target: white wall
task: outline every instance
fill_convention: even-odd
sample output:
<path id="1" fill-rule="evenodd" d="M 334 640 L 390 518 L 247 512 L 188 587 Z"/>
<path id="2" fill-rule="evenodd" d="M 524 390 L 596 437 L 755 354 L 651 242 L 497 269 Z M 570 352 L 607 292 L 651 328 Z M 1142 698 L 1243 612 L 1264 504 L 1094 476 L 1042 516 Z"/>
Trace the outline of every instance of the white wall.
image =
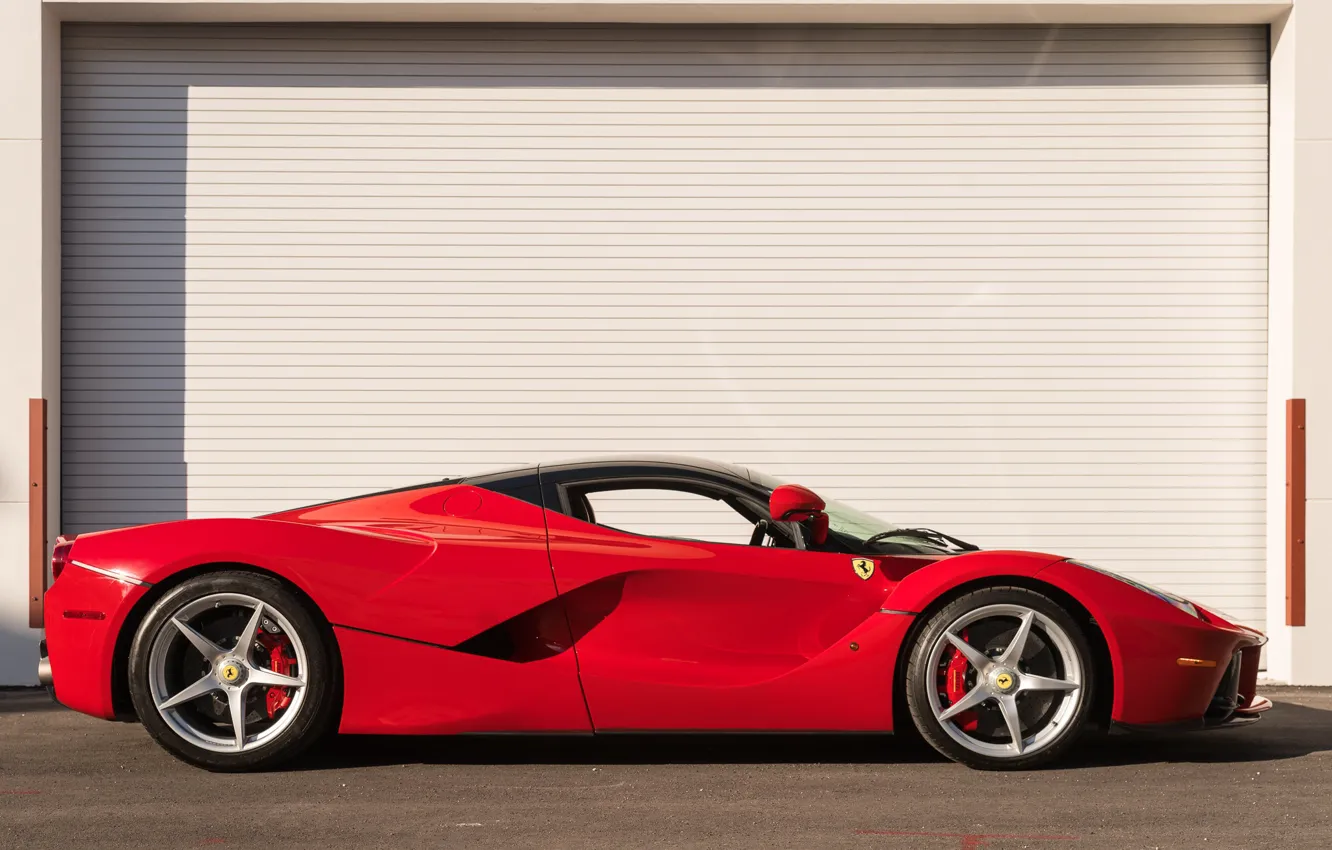
<path id="1" fill-rule="evenodd" d="M 35 662 L 38 633 L 28 628 L 28 398 L 58 396 L 59 190 L 46 177 L 58 177 L 58 152 L 53 161 L 46 147 L 58 125 L 46 108 L 54 91 L 45 84 L 45 68 L 58 75 L 58 63 L 48 63 L 54 28 L 43 31 L 44 8 L 33 0 L 0 0 L 0 121 L 0 257 L 4 258 L 0 289 L 0 449 L 0 685 L 35 683 Z M 59 494 L 48 493 L 53 511 Z"/>
<path id="2" fill-rule="evenodd" d="M 1332 45 L 1332 8 L 1325 2 L 1303 1 L 1272 26 L 1270 165 L 1269 313 L 1268 572 L 1268 676 L 1276 680 L 1309 685 L 1332 685 L 1332 656 L 1325 650 L 1332 637 L 1332 539 L 1325 531 L 1332 527 L 1332 374 L 1332 337 L 1325 328 L 1332 313 L 1332 292 L 1328 271 L 1332 266 L 1332 242 L 1326 237 L 1332 222 L 1332 64 L 1326 60 Z M 1307 398 L 1307 586 L 1305 627 L 1285 625 L 1285 399 Z"/>
<path id="3" fill-rule="evenodd" d="M 1332 3 L 1304 0 L 1292 14 L 1285 28 L 1296 30 L 1290 87 L 1294 103 L 1292 170 L 1294 175 L 1291 271 L 1293 280 L 1292 396 L 1307 398 L 1307 626 L 1290 630 L 1290 680 L 1303 684 L 1332 684 L 1332 598 L 1332 337 L 1327 326 L 1332 314 L 1332 158 L 1332 8 Z"/>

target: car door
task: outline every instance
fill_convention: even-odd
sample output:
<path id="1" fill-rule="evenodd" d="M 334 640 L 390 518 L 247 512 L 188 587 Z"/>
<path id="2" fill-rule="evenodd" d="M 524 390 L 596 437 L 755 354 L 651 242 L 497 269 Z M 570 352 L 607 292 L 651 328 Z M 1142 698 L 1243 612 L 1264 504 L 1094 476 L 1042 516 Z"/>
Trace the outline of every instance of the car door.
<path id="1" fill-rule="evenodd" d="M 440 487 L 418 488 L 293 512 L 306 522 L 333 526 L 358 533 L 341 535 L 343 548 L 365 550 L 354 573 L 339 570 L 340 592 L 355 600 L 339 628 L 351 628 L 340 645 L 345 661 L 347 714 L 361 725 L 343 726 L 344 731 L 371 732 L 387 730 L 417 734 L 513 731 L 551 732 L 590 731 L 563 606 L 557 597 L 545 544 L 545 512 L 540 506 L 500 491 L 465 483 Z M 375 558 L 369 542 L 401 539 L 400 547 L 417 547 L 411 558 Z M 338 577 L 329 577 L 324 587 L 337 587 Z"/>
<path id="2" fill-rule="evenodd" d="M 641 533 L 570 515 L 583 496 L 656 488 L 718 501 L 738 495 L 722 484 L 638 475 L 593 481 L 571 480 L 559 483 L 560 511 L 548 513 L 549 545 L 556 581 L 570 619 L 580 676 L 595 730 L 888 729 L 891 665 L 859 663 L 856 637 L 878 613 L 889 586 L 878 572 L 862 577 L 845 554 Z"/>

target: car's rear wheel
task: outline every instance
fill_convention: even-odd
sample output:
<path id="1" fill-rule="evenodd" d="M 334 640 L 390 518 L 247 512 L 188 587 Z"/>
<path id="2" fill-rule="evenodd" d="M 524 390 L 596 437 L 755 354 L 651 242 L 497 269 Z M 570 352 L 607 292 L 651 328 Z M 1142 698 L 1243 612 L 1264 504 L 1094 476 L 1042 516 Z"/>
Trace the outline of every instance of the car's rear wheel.
<path id="1" fill-rule="evenodd" d="M 155 604 L 137 631 L 130 653 L 130 691 L 139 717 L 152 736 L 171 753 L 192 764 L 221 772 L 269 768 L 293 757 L 324 735 L 333 720 L 336 674 L 325 631 L 300 599 L 274 578 L 246 572 L 228 571 L 201 575 L 171 590 Z"/>
<path id="2" fill-rule="evenodd" d="M 1015 587 L 993 587 L 970 592 L 951 602 L 931 618 L 916 639 L 905 676 L 907 701 L 916 728 L 934 748 L 951 759 L 981 769 L 1018 769 L 1034 767 L 1059 757 L 1080 735 L 1092 706 L 1095 672 L 1089 643 L 1075 619 L 1053 600 L 1032 590 Z"/>

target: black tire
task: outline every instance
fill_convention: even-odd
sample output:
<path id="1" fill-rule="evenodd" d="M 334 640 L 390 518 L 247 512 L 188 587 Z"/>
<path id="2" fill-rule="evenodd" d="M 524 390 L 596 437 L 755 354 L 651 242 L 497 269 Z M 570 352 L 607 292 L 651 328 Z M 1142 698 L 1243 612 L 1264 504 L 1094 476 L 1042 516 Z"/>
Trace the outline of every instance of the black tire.
<path id="1" fill-rule="evenodd" d="M 340 688 L 340 672 L 331 632 L 302 599 L 273 577 L 249 572 L 230 570 L 199 575 L 170 590 L 154 605 L 140 625 L 130 649 L 128 669 L 130 693 L 139 718 L 151 736 L 166 750 L 183 761 L 212 771 L 225 772 L 253 771 L 271 768 L 291 760 L 333 731 Z M 195 745 L 170 726 L 156 707 L 150 682 L 150 654 L 161 630 L 172 629 L 171 618 L 190 603 L 218 593 L 239 594 L 257 599 L 286 619 L 305 650 L 305 695 L 296 708 L 296 714 L 277 735 L 252 749 L 235 752 L 219 752 Z"/>
<path id="2" fill-rule="evenodd" d="M 947 758 L 977 769 L 994 770 L 1018 770 L 1034 768 L 1057 760 L 1077 742 L 1086 727 L 1095 699 L 1094 691 L 1096 679 L 1095 658 L 1083 629 L 1075 618 L 1050 598 L 1027 588 L 1004 586 L 981 589 L 964 594 L 933 615 L 914 640 L 905 674 L 904 690 L 913 724 L 927 743 Z M 1049 734 L 1051 738 L 1034 751 L 998 756 L 978 752 L 963 745 L 945 730 L 931 705 L 938 692 L 940 671 L 931 664 L 930 655 L 948 628 L 971 612 L 993 605 L 1013 605 L 1029 609 L 1050 620 L 1065 633 L 1080 666 L 1082 681 L 1076 708 L 1066 722 Z"/>

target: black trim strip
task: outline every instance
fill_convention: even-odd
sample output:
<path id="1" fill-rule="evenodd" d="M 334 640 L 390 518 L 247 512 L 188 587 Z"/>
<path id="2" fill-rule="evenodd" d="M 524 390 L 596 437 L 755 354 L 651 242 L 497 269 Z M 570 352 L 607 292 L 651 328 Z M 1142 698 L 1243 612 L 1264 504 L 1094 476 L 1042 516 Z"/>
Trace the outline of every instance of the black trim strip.
<path id="1" fill-rule="evenodd" d="M 1158 735 L 1172 735 L 1183 732 L 1209 731 L 1225 729 L 1241 728 L 1257 722 L 1262 718 L 1261 714 L 1249 715 L 1236 714 L 1223 721 L 1217 721 L 1201 718 L 1158 724 L 1126 724 L 1119 721 L 1111 721 L 1109 729 L 1112 734 L 1129 734 L 1149 736 Z"/>
<path id="2" fill-rule="evenodd" d="M 538 660 L 566 651 L 569 647 L 553 650 L 543 641 L 542 645 L 547 651 L 534 655 L 529 651 L 519 652 L 513 641 L 510 630 L 512 624 L 531 614 L 529 610 L 466 639 L 455 645 L 447 645 L 334 623 L 334 627 L 430 647 L 456 653 L 488 658 L 503 662 L 520 664 Z"/>
<path id="3" fill-rule="evenodd" d="M 335 623 L 330 623 L 333 627 L 402 641 L 450 651 L 458 651 L 452 646 L 439 644 L 366 629 Z"/>
<path id="4" fill-rule="evenodd" d="M 751 730 L 723 728 L 719 729 L 626 729 L 615 729 L 516 731 L 475 731 L 448 733 L 447 738 L 490 739 L 515 738 L 588 738 L 613 737 L 670 738 L 685 737 L 714 738 L 793 738 L 811 735 L 823 737 L 866 738 L 878 738 L 897 735 L 893 730 L 871 729 L 866 730 L 816 729 L 759 729 Z"/>

